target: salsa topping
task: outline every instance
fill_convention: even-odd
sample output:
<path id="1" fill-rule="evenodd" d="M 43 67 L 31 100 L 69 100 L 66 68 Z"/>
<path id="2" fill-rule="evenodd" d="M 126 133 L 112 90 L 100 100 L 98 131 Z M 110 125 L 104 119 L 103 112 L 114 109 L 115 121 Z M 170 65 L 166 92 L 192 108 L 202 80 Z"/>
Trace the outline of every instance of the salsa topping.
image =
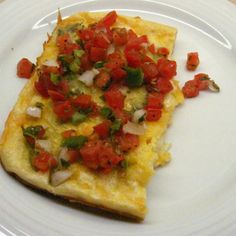
<path id="1" fill-rule="evenodd" d="M 43 128 L 29 127 L 23 130 L 23 134 L 30 145 L 37 150 L 39 146 L 43 147 L 34 158 L 33 165 L 37 170 L 44 171 L 56 168 L 55 174 L 52 179 L 57 184 L 56 180 L 58 175 L 63 179 L 70 174 L 63 172 L 57 172 L 69 165 L 80 160 L 89 168 L 107 173 L 116 167 L 127 167 L 128 163 L 125 157 L 127 152 L 135 149 L 139 144 L 139 136 L 145 134 L 145 122 L 157 121 L 161 118 L 164 98 L 169 92 L 173 90 L 172 79 L 176 74 L 176 61 L 168 60 L 169 50 L 163 47 L 156 48 L 149 40 L 147 35 L 137 35 L 133 30 L 119 27 L 112 27 L 117 18 L 117 13 L 112 11 L 99 21 L 86 27 L 80 24 L 75 24 L 70 27 L 58 28 L 56 43 L 58 50 L 57 58 L 45 61 L 37 70 L 38 79 L 35 83 L 35 89 L 38 94 L 52 102 L 52 109 L 58 122 L 69 123 L 76 126 L 98 115 L 100 121 L 94 128 L 93 135 L 87 136 L 77 135 L 75 130 L 66 130 L 62 135 L 61 148 L 56 159 L 50 154 L 49 149 L 45 147 L 45 141 L 37 141 L 37 148 L 35 144 L 36 139 L 46 139 L 34 130 Z M 125 111 L 125 100 L 131 90 L 142 88 L 148 92 L 141 106 L 134 107 L 131 111 Z M 93 100 L 92 94 L 97 90 L 102 94 L 99 104 Z"/>

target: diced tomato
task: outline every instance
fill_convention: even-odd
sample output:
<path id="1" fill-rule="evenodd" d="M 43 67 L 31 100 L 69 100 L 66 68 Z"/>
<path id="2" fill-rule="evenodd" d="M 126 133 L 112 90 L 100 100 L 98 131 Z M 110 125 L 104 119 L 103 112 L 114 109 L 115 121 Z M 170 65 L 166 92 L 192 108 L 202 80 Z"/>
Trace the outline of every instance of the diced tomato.
<path id="1" fill-rule="evenodd" d="M 57 101 L 65 101 L 66 99 L 66 97 L 62 94 L 59 92 L 52 90 L 48 90 L 48 93 L 52 100 L 56 102 Z"/>
<path id="2" fill-rule="evenodd" d="M 166 57 L 169 55 L 169 51 L 168 48 L 162 47 L 161 47 L 157 49 L 157 55 L 160 55 Z"/>
<path id="3" fill-rule="evenodd" d="M 58 116 L 59 119 L 65 122 L 69 120 L 72 116 L 74 112 L 74 110 L 70 102 L 69 101 L 65 101 L 63 102 L 59 102 L 54 104 L 53 109 L 54 113 Z"/>
<path id="4" fill-rule="evenodd" d="M 185 97 L 187 98 L 191 98 L 195 97 L 199 95 L 199 90 L 198 81 L 194 80 L 190 80 L 186 82 L 182 89 L 182 91 Z"/>
<path id="5" fill-rule="evenodd" d="M 142 57 L 140 53 L 138 51 L 134 50 L 125 50 L 125 56 L 127 60 L 129 66 L 133 67 L 137 68 L 135 67 L 140 67 L 142 63 Z"/>
<path id="6" fill-rule="evenodd" d="M 170 79 L 177 74 L 176 71 L 176 63 L 177 62 L 173 61 L 163 58 L 162 58 L 158 60 L 157 65 L 158 70 L 161 77 L 165 78 Z"/>
<path id="7" fill-rule="evenodd" d="M 91 39 L 90 41 L 86 41 L 84 44 L 84 48 L 86 52 L 89 52 L 93 45 L 93 41 Z"/>
<path id="8" fill-rule="evenodd" d="M 50 153 L 43 151 L 42 151 L 33 159 L 32 164 L 36 169 L 37 170 L 42 172 L 46 172 L 51 169 L 57 166 L 57 161 Z"/>
<path id="9" fill-rule="evenodd" d="M 105 65 L 106 68 L 112 69 L 119 68 L 125 66 L 126 61 L 125 60 L 120 53 L 120 52 L 115 51 L 115 52 L 108 55 L 107 57 L 107 61 L 108 61 Z"/>
<path id="10" fill-rule="evenodd" d="M 76 136 L 76 131 L 72 129 L 68 130 L 67 130 L 62 133 L 63 138 L 69 138 L 73 136 Z"/>
<path id="11" fill-rule="evenodd" d="M 94 127 L 94 131 L 98 134 L 100 138 L 104 139 L 108 137 L 110 133 L 111 121 L 109 120 L 104 120 L 103 122 L 99 124 Z"/>
<path id="12" fill-rule="evenodd" d="M 163 94 L 167 94 L 168 93 L 173 89 L 173 85 L 171 84 L 170 80 L 161 77 L 161 78 L 158 79 L 157 82 L 156 86 L 159 92 Z"/>
<path id="13" fill-rule="evenodd" d="M 65 79 L 63 79 L 59 82 L 58 87 L 62 94 L 67 95 L 69 92 L 69 85 L 67 80 Z"/>
<path id="14" fill-rule="evenodd" d="M 127 36 L 128 36 L 126 28 L 115 28 L 113 31 L 113 41 L 116 46 L 122 46 L 126 44 L 128 39 Z"/>
<path id="15" fill-rule="evenodd" d="M 90 117 L 95 117 L 99 115 L 100 108 L 95 102 L 91 102 L 91 103 L 90 107 L 91 111 L 89 114 Z"/>
<path id="16" fill-rule="evenodd" d="M 146 63 L 142 65 L 142 67 L 144 74 L 144 78 L 146 82 L 150 82 L 153 78 L 157 77 L 158 73 L 158 70 L 156 64 L 152 63 Z"/>
<path id="17" fill-rule="evenodd" d="M 90 51 L 90 59 L 92 62 L 103 61 L 106 59 L 106 50 L 102 48 L 92 47 Z"/>
<path id="18" fill-rule="evenodd" d="M 34 86 L 35 86 L 36 91 L 43 97 L 48 98 L 49 96 L 46 84 L 42 78 L 39 78 L 39 80 L 35 82 Z"/>
<path id="19" fill-rule="evenodd" d="M 197 70 L 196 69 L 198 66 L 200 62 L 199 59 L 198 53 L 196 52 L 191 52 L 187 54 L 186 68 L 191 71 Z"/>
<path id="20" fill-rule="evenodd" d="M 147 109 L 161 109 L 163 107 L 164 95 L 160 93 L 150 93 L 149 95 L 148 93 L 147 104 Z"/>
<path id="21" fill-rule="evenodd" d="M 26 58 L 23 58 L 18 62 L 17 67 L 17 76 L 21 78 L 25 78 L 29 79 L 31 76 L 32 72 L 34 68 L 34 64 Z"/>
<path id="22" fill-rule="evenodd" d="M 144 43 L 148 43 L 148 39 L 146 35 L 142 35 L 142 36 L 131 39 L 127 42 L 126 46 L 126 50 L 133 50 L 131 49 L 139 50 L 141 49 Z"/>
<path id="23" fill-rule="evenodd" d="M 124 111 L 122 111 L 118 109 L 114 109 L 113 111 L 115 115 L 116 118 L 120 120 L 121 120 L 122 123 L 125 124 L 129 121 L 130 121 L 132 117 L 131 114 L 123 110 Z"/>
<path id="24" fill-rule="evenodd" d="M 97 27 L 101 27 L 106 26 L 104 27 L 109 27 L 115 23 L 117 18 L 117 14 L 116 11 L 112 11 L 110 12 L 102 19 L 98 22 Z"/>
<path id="25" fill-rule="evenodd" d="M 94 47 L 107 49 L 111 42 L 110 41 L 108 37 L 105 33 L 100 31 L 101 32 L 96 33 L 93 40 L 93 45 Z"/>
<path id="26" fill-rule="evenodd" d="M 124 100 L 125 98 L 123 94 L 117 89 L 111 89 L 113 90 L 109 90 L 104 93 L 104 96 L 105 100 L 110 107 L 114 109 L 117 109 L 122 110 L 124 106 Z"/>
<path id="27" fill-rule="evenodd" d="M 162 110 L 157 108 L 157 109 L 148 108 L 147 111 L 145 119 L 148 121 L 157 121 L 161 118 Z"/>
<path id="28" fill-rule="evenodd" d="M 82 109 L 86 109 L 90 107 L 91 105 L 92 99 L 91 95 L 83 94 L 79 95 L 77 98 L 76 97 L 73 101 L 74 106 L 80 107 Z"/>
<path id="29" fill-rule="evenodd" d="M 111 77 L 110 77 L 109 73 L 106 72 L 106 71 L 102 71 L 96 76 L 95 80 L 95 84 L 98 88 L 103 89 L 109 88 L 108 87 L 111 81 Z"/>
<path id="30" fill-rule="evenodd" d="M 116 81 L 120 81 L 127 77 L 127 73 L 124 69 L 117 67 L 119 68 L 116 68 L 112 69 L 110 73 L 113 80 L 114 79 Z"/>
<path id="31" fill-rule="evenodd" d="M 70 35 L 68 34 L 64 34 L 57 37 L 57 45 L 59 48 L 60 55 L 61 54 L 70 54 L 75 50 L 80 48 L 80 46 L 78 44 L 74 43 L 71 42 Z"/>
<path id="32" fill-rule="evenodd" d="M 80 31 L 79 29 L 78 34 L 81 40 L 88 41 L 93 39 L 95 31 L 93 31 L 95 30 L 90 28 L 86 28 L 81 30 Z"/>
<path id="33" fill-rule="evenodd" d="M 81 57 L 80 61 L 81 63 L 81 67 L 83 70 L 84 71 L 88 70 L 92 68 L 91 61 L 90 63 L 89 57 L 87 53 L 86 53 Z"/>
<path id="34" fill-rule="evenodd" d="M 114 151 L 112 147 L 109 143 L 99 140 L 97 141 L 90 141 L 85 144 L 80 150 L 80 153 L 85 165 L 89 168 L 91 169 L 98 170 L 104 170 L 112 168 L 116 166 L 120 163 L 120 161 L 124 159 L 122 156 L 117 155 Z"/>
<path id="35" fill-rule="evenodd" d="M 121 151 L 125 152 L 135 149 L 139 144 L 139 137 L 136 135 L 127 133 L 127 134 L 116 135 L 116 138 L 115 138 Z"/>
<path id="36" fill-rule="evenodd" d="M 80 155 L 79 150 L 73 149 L 69 149 L 67 152 L 69 159 L 69 163 L 72 163 L 70 164 L 77 162 L 77 160 L 78 160 Z"/>
<path id="37" fill-rule="evenodd" d="M 25 138 L 28 144 L 32 147 L 34 147 L 35 143 L 35 138 L 30 136 L 25 136 Z"/>
<path id="38" fill-rule="evenodd" d="M 148 48 L 149 52 L 151 52 L 153 54 L 157 53 L 156 52 L 155 45 L 153 44 L 149 45 Z"/>
<path id="39" fill-rule="evenodd" d="M 199 90 L 207 90 L 209 87 L 209 79 L 210 79 L 208 75 L 209 74 L 202 73 L 198 73 L 200 74 L 196 74 L 194 77 L 194 81 L 195 79 L 198 83 Z"/>

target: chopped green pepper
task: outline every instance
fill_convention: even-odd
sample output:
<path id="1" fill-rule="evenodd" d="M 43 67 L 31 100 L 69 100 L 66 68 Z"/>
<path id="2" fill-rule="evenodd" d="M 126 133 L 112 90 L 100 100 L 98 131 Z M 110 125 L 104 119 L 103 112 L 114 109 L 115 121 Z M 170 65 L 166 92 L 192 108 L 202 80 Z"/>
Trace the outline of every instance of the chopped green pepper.
<path id="1" fill-rule="evenodd" d="M 36 126 L 30 126 L 26 128 L 22 128 L 23 132 L 24 137 L 25 136 L 29 136 L 34 138 L 38 136 L 39 132 L 44 128 L 40 125 Z"/>
<path id="2" fill-rule="evenodd" d="M 50 75 L 50 79 L 51 81 L 54 85 L 58 85 L 61 80 L 61 77 L 59 75 L 51 73 Z"/>
<path id="3" fill-rule="evenodd" d="M 74 56 L 79 58 L 86 52 L 84 50 L 74 50 Z"/>
<path id="4" fill-rule="evenodd" d="M 105 62 L 103 61 L 99 61 L 95 63 L 94 66 L 96 69 L 99 68 L 105 67 L 104 66 Z"/>
<path id="5" fill-rule="evenodd" d="M 125 159 L 120 162 L 122 163 L 120 163 L 122 168 L 127 169 L 129 165 L 127 160 Z"/>
<path id="6" fill-rule="evenodd" d="M 67 138 L 63 140 L 62 145 L 63 147 L 74 148 L 81 148 L 87 141 L 88 140 L 86 136 L 85 136 L 79 135 L 81 136 L 74 136 Z"/>
<path id="7" fill-rule="evenodd" d="M 142 86 L 143 82 L 143 78 L 144 76 L 143 72 L 141 68 L 136 68 L 126 67 L 125 69 L 127 73 L 126 82 L 129 88 L 133 88 Z"/>
<path id="8" fill-rule="evenodd" d="M 87 119 L 87 115 L 83 114 L 84 113 L 75 112 L 72 117 L 72 123 L 75 125 L 83 122 Z"/>
<path id="9" fill-rule="evenodd" d="M 114 113 L 113 112 L 110 108 L 106 107 L 102 107 L 104 108 L 101 108 L 100 112 L 103 117 L 112 121 L 116 120 L 115 119 Z"/>
<path id="10" fill-rule="evenodd" d="M 118 131 L 120 130 L 122 124 L 121 120 L 117 119 L 112 123 L 110 130 L 111 135 L 113 135 Z"/>

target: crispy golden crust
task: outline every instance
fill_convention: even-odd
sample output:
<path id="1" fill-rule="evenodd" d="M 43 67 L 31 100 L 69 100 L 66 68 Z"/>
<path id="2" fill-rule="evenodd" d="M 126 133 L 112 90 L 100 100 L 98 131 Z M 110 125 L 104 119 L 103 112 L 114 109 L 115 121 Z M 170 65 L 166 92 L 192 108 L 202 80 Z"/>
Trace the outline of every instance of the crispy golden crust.
<path id="1" fill-rule="evenodd" d="M 34 89 L 34 83 L 37 78 L 37 74 L 35 73 L 21 92 L 18 100 L 12 111 L 9 115 L 5 125 L 5 129 L 0 140 L 0 156 L 3 167 L 7 172 L 16 177 L 23 183 L 36 189 L 41 190 L 68 200 L 92 207 L 101 209 L 138 221 L 143 220 L 146 213 L 146 192 L 145 187 L 154 172 L 153 166 L 157 163 L 161 165 L 169 158 L 164 158 L 167 154 L 166 150 L 159 152 L 159 158 L 153 156 L 158 154 L 153 151 L 154 146 L 160 140 L 168 125 L 175 106 L 183 101 L 183 97 L 176 83 L 173 93 L 169 95 L 172 100 L 171 106 L 166 108 L 160 121 L 149 125 L 146 136 L 142 138 L 140 147 L 134 152 L 127 157 L 132 164 L 126 171 L 114 171 L 108 175 L 104 175 L 93 172 L 82 165 L 78 163 L 69 167 L 73 174 L 72 178 L 59 186 L 55 187 L 49 184 L 49 174 L 37 172 L 31 167 L 29 160 L 29 152 L 22 134 L 21 126 L 41 124 L 49 127 L 48 137 L 53 141 L 53 154 L 57 155 L 57 150 L 61 141 L 58 137 L 62 131 L 73 127 L 58 124 L 55 117 L 50 108 L 50 101 L 39 96 Z M 145 21 L 138 17 L 134 18 L 129 17 L 119 16 L 116 26 L 131 28 L 139 34 L 145 34 L 149 36 L 150 41 L 159 46 L 165 46 L 172 52 L 176 35 L 176 29 L 171 27 Z M 82 22 L 86 25 L 93 23 L 100 19 L 105 14 L 99 13 L 81 13 L 73 16 L 62 21 L 59 15 L 59 22 L 54 32 L 43 45 L 44 51 L 42 55 L 37 59 L 37 66 L 40 66 L 47 59 L 55 58 L 57 54 L 57 48 L 55 45 L 56 32 L 58 27 L 64 27 L 73 23 Z M 28 117 L 25 113 L 26 108 L 36 101 L 44 102 L 44 110 L 42 119 L 38 121 Z M 77 133 L 86 135 L 93 130 L 94 120 L 77 127 Z M 99 97 L 98 90 L 92 95 Z M 136 158 L 140 154 L 142 158 Z"/>

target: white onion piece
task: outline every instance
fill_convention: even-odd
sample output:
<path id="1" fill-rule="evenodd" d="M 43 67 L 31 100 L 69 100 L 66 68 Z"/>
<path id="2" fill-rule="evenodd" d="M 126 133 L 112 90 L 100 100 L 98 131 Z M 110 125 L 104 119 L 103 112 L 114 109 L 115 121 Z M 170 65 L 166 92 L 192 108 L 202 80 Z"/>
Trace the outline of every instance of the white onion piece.
<path id="1" fill-rule="evenodd" d="M 67 148 L 61 148 L 60 152 L 58 156 L 59 161 L 60 160 L 69 161 L 68 150 Z"/>
<path id="2" fill-rule="evenodd" d="M 127 94 L 129 90 L 130 89 L 126 86 L 121 86 L 119 89 L 119 90 L 122 94 L 123 95 L 127 95 Z"/>
<path id="3" fill-rule="evenodd" d="M 51 152 L 52 146 L 50 141 L 48 140 L 42 140 L 38 139 L 37 141 L 36 139 L 35 146 L 38 148 L 40 148 L 48 152 Z"/>
<path id="4" fill-rule="evenodd" d="M 141 110 L 136 110 L 133 115 L 132 121 L 136 123 L 138 123 L 140 118 L 144 116 L 146 113 L 147 112 L 143 109 L 139 109 Z"/>
<path id="5" fill-rule="evenodd" d="M 52 173 L 51 178 L 51 183 L 53 186 L 57 186 L 61 184 L 67 180 L 72 176 L 72 172 L 68 170 L 59 170 L 59 171 Z"/>
<path id="6" fill-rule="evenodd" d="M 145 130 L 146 130 L 144 126 L 143 125 L 139 125 L 139 124 L 128 121 L 128 123 L 126 123 L 123 127 L 123 131 L 124 133 L 128 133 L 136 135 L 143 135 L 145 134 Z"/>
<path id="7" fill-rule="evenodd" d="M 28 107 L 26 111 L 27 114 L 32 117 L 36 118 L 40 118 L 41 116 L 42 111 L 41 108 L 37 107 Z"/>
<path id="8" fill-rule="evenodd" d="M 110 44 L 107 50 L 107 55 L 111 54 L 115 52 L 115 48 L 113 44 Z"/>
<path id="9" fill-rule="evenodd" d="M 94 73 L 96 75 L 100 73 L 99 70 L 98 70 L 95 68 L 92 69 L 92 70 Z"/>
<path id="10" fill-rule="evenodd" d="M 78 81 L 79 80 L 85 84 L 87 87 L 88 85 L 88 87 L 93 85 L 93 81 L 95 76 L 96 76 L 97 72 L 93 70 L 90 70 L 86 71 L 81 75 L 78 77 Z"/>
<path id="11" fill-rule="evenodd" d="M 51 60 L 45 60 L 47 61 L 43 62 L 43 65 L 51 67 L 59 67 L 59 65 L 57 61 L 53 59 L 49 59 Z"/>

